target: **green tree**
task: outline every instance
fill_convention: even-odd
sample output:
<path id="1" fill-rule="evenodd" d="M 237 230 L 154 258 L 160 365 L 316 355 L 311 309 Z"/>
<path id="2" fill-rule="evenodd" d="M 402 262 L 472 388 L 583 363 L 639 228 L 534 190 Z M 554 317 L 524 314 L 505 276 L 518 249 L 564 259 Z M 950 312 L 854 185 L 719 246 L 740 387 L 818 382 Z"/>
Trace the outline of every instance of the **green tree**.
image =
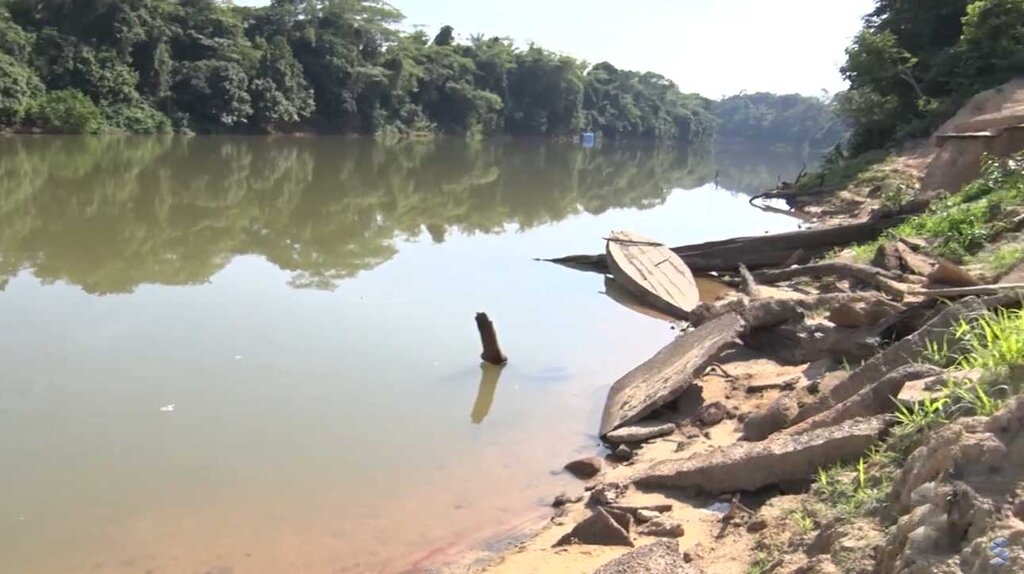
<path id="1" fill-rule="evenodd" d="M 315 104 L 312 90 L 305 78 L 301 66 L 292 54 L 285 38 L 277 37 L 264 46 L 256 76 L 251 85 L 255 125 L 267 131 L 277 125 L 298 123 L 306 119 L 313 113 Z"/>

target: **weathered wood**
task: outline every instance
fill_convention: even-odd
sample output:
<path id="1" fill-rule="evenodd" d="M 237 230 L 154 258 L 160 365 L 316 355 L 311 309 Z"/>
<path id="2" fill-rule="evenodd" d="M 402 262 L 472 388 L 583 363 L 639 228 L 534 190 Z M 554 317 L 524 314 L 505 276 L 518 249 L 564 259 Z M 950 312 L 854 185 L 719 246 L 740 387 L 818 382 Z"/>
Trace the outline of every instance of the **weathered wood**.
<path id="1" fill-rule="evenodd" d="M 692 273 L 678 256 L 666 247 L 651 240 L 629 232 L 614 231 L 607 240 L 607 252 L 609 267 L 615 280 L 647 305 L 680 319 L 688 318 L 690 311 L 700 303 L 699 292 Z"/>
<path id="2" fill-rule="evenodd" d="M 483 350 L 481 357 L 485 362 L 495 365 L 502 365 L 507 363 L 508 359 L 502 352 L 498 343 L 496 333 L 493 324 L 486 313 L 477 313 L 475 318 L 477 326 L 481 339 Z"/>
<path id="3" fill-rule="evenodd" d="M 759 236 L 741 237 L 676 247 L 671 250 L 681 257 L 692 272 L 699 273 L 719 272 L 734 273 L 741 262 L 751 269 L 760 269 L 807 262 L 837 247 L 868 241 L 903 221 L 903 216 L 871 220 L 847 225 Z M 606 255 L 573 255 L 559 258 L 546 260 L 580 270 L 604 273 L 608 272 Z"/>
<path id="4" fill-rule="evenodd" d="M 759 295 L 759 291 L 755 280 L 748 268 L 743 263 L 739 263 L 739 273 L 741 280 L 741 291 L 748 296 L 752 298 L 757 298 Z"/>
<path id="5" fill-rule="evenodd" d="M 1024 283 L 1012 283 L 1006 284 L 983 285 L 975 287 L 950 288 L 946 289 L 931 289 L 912 291 L 908 292 L 907 295 L 918 296 L 928 298 L 951 298 L 973 296 L 980 296 L 997 295 L 1018 292 L 1024 292 Z"/>
<path id="6" fill-rule="evenodd" d="M 602 418 L 600 432 L 601 437 L 622 426 L 636 422 L 659 407 L 674 400 L 695 380 L 699 378 L 719 353 L 734 341 L 744 327 L 742 319 L 735 313 L 718 318 L 678 337 L 651 358 L 628 373 L 613 384 L 609 391 Z"/>
<path id="7" fill-rule="evenodd" d="M 854 279 L 873 285 L 886 294 L 899 298 L 903 297 L 906 293 L 904 289 L 895 283 L 903 279 L 902 274 L 866 265 L 836 261 L 828 261 L 784 269 L 760 271 L 754 274 L 755 279 L 763 283 L 775 283 L 802 277 L 820 277 L 833 276 Z"/>

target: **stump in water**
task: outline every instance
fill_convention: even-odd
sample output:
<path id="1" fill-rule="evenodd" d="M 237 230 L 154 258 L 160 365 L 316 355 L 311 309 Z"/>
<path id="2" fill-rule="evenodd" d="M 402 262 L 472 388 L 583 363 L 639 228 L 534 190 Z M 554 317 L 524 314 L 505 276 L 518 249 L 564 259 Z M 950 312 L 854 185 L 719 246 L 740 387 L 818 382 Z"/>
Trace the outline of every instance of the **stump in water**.
<path id="1" fill-rule="evenodd" d="M 496 365 L 502 365 L 507 363 L 508 359 L 501 351 L 497 339 L 493 324 L 486 313 L 477 313 L 476 318 L 477 327 L 480 334 L 483 350 L 481 357 L 485 362 Z"/>

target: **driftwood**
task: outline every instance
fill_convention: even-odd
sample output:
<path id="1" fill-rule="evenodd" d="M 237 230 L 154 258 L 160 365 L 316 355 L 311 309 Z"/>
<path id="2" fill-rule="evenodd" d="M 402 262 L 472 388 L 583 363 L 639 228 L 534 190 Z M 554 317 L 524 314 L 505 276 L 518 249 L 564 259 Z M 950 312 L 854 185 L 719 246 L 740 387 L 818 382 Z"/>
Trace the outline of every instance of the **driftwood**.
<path id="1" fill-rule="evenodd" d="M 754 278 L 747 267 L 743 263 L 739 263 L 739 270 L 741 291 L 746 295 L 752 298 L 758 297 L 759 291 Z"/>
<path id="2" fill-rule="evenodd" d="M 477 326 L 481 339 L 483 350 L 481 357 L 485 362 L 494 365 L 502 365 L 507 363 L 508 359 L 501 351 L 493 324 L 486 313 L 477 313 L 475 318 Z"/>
<path id="3" fill-rule="evenodd" d="M 902 274 L 866 265 L 836 261 L 824 262 L 775 270 L 759 271 L 754 274 L 754 278 L 763 283 L 775 283 L 802 277 L 821 277 L 832 276 L 858 280 L 872 285 L 888 295 L 901 298 L 906 294 L 905 290 L 896 283 L 904 279 Z"/>
<path id="4" fill-rule="evenodd" d="M 973 287 L 968 287 L 941 289 L 930 289 L 907 292 L 908 295 L 925 297 L 926 298 L 951 298 L 971 296 L 983 296 L 998 295 L 1019 292 L 1024 292 L 1024 283 L 1013 283 L 1009 284 L 1004 284 L 984 285 Z"/>
<path id="5" fill-rule="evenodd" d="M 808 262 L 838 247 L 869 241 L 888 229 L 902 222 L 904 217 L 891 217 L 866 221 L 848 225 L 759 236 L 741 237 L 681 246 L 672 249 L 694 273 L 724 272 L 734 273 L 741 262 L 751 269 L 762 269 Z M 577 255 L 545 260 L 581 270 L 603 273 L 608 271 L 606 256 L 602 255 Z"/>

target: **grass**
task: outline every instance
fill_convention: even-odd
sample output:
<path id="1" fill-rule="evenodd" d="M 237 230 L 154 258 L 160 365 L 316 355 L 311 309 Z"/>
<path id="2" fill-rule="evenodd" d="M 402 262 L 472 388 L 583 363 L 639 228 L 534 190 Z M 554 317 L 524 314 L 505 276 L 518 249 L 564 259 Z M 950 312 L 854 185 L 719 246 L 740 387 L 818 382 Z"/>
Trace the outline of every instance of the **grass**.
<path id="1" fill-rule="evenodd" d="M 845 518 L 870 514 L 882 508 L 896 468 L 886 456 L 870 455 L 863 457 L 853 464 L 839 464 L 819 469 L 811 493 L 827 507 Z"/>
<path id="2" fill-rule="evenodd" d="M 753 563 L 746 569 L 746 574 L 764 574 L 768 572 L 772 569 L 773 565 L 777 559 L 777 555 L 772 553 L 764 552 L 758 552 Z"/>
<path id="3" fill-rule="evenodd" d="M 1002 245 L 991 251 L 979 254 L 971 259 L 971 263 L 977 263 L 982 265 L 988 274 L 994 277 L 999 277 L 1004 275 L 1020 263 L 1024 261 L 1024 244 L 1014 243 L 1012 244 Z"/>
<path id="4" fill-rule="evenodd" d="M 816 530 L 816 524 L 813 518 L 804 509 L 795 509 L 789 514 L 789 518 L 792 522 L 802 534 L 810 534 Z"/>
<path id="5" fill-rule="evenodd" d="M 886 161 L 892 155 L 884 150 L 875 150 L 854 158 L 827 166 L 819 172 L 806 174 L 795 184 L 798 189 L 811 189 L 821 187 L 845 187 L 851 184 L 866 185 L 880 183 L 886 179 L 884 173 L 879 173 L 878 167 Z"/>
<path id="6" fill-rule="evenodd" d="M 962 369 L 977 369 L 995 374 L 1002 374 L 1015 365 L 1024 364 L 1024 309 L 1002 309 L 996 312 L 990 312 L 972 320 L 962 320 L 954 332 L 956 338 L 965 351 L 956 363 L 956 367 Z"/>
<path id="7" fill-rule="evenodd" d="M 979 177 L 959 193 L 934 202 L 926 212 L 909 219 L 877 239 L 851 248 L 855 260 L 862 262 L 870 261 L 880 243 L 904 237 L 919 237 L 929 241 L 928 253 L 955 261 L 962 261 L 1006 229 L 1001 216 L 1009 207 L 1024 205 L 1024 152 L 1008 158 L 988 159 Z M 1024 253 L 1024 247 L 997 255 L 994 264 L 1005 265 L 1017 262 Z"/>

